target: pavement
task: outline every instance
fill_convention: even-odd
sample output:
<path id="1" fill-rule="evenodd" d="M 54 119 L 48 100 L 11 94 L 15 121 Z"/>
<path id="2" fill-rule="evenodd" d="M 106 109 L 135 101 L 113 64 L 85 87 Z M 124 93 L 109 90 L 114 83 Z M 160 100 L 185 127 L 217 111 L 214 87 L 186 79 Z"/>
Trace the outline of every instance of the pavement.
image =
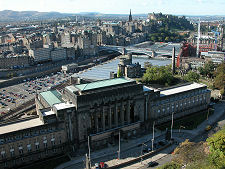
<path id="1" fill-rule="evenodd" d="M 207 125 L 212 125 L 219 121 L 222 116 L 224 116 L 225 112 L 225 101 L 222 101 L 214 105 L 214 110 L 215 108 L 214 114 L 209 117 L 209 118 L 199 125 L 196 129 L 192 130 L 173 130 L 173 138 L 174 138 L 176 142 L 180 143 L 184 141 L 186 139 L 193 140 L 200 135 L 205 132 L 205 129 Z M 91 158 L 92 160 L 103 161 L 104 157 L 111 155 L 115 157 L 114 159 L 109 159 L 106 163 L 110 166 L 111 166 L 125 162 L 132 159 L 137 158 L 139 153 L 137 153 L 137 156 L 130 156 L 127 158 L 121 158 L 121 160 L 116 159 L 118 148 L 118 146 L 114 147 L 112 147 L 104 149 L 91 153 Z M 170 153 L 178 146 L 174 144 L 169 147 L 163 150 L 157 154 L 141 162 L 125 167 L 124 168 L 124 169 L 137 168 L 146 168 L 147 163 L 151 161 L 157 161 L 163 158 L 170 157 Z M 136 150 L 135 148 L 136 146 L 136 149 L 138 144 L 142 144 L 144 142 L 151 141 L 152 137 L 152 134 L 148 134 L 140 138 L 133 139 L 126 143 L 121 143 L 121 153 L 124 152 L 131 150 L 131 149 Z M 82 164 L 83 167 L 85 159 L 83 155 L 78 157 L 72 158 L 71 161 L 64 163 L 54 169 L 71 169 L 75 167 L 76 165 L 76 169 L 78 163 Z M 163 138 L 165 133 L 159 132 L 159 131 L 155 133 L 155 139 L 159 138 L 159 140 Z"/>

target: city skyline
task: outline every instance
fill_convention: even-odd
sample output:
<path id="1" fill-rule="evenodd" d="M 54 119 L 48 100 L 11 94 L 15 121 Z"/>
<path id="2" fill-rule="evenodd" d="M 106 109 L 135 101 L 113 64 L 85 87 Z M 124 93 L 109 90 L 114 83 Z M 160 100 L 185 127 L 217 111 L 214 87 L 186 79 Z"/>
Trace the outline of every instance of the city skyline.
<path id="1" fill-rule="evenodd" d="M 92 12 L 98 12 L 106 14 L 125 14 L 129 13 L 129 10 L 132 9 L 132 14 L 145 14 L 155 12 L 160 12 L 168 14 L 183 15 L 225 15 L 223 7 L 225 6 L 225 2 L 222 0 L 208 1 L 210 0 L 191 0 L 186 2 L 186 5 L 183 1 L 175 0 L 168 1 L 166 0 L 144 0 L 140 2 L 136 0 L 134 1 L 125 0 L 121 1 L 117 0 L 108 0 L 106 4 L 104 0 L 97 0 L 93 1 L 89 0 L 84 1 L 78 0 L 64 0 L 63 3 L 58 0 L 47 0 L 49 1 L 41 0 L 37 1 L 31 0 L 22 0 L 18 1 L 14 0 L 0 0 L 0 11 L 4 10 L 27 11 L 33 11 L 48 12 L 52 11 L 64 13 L 69 13 Z"/>

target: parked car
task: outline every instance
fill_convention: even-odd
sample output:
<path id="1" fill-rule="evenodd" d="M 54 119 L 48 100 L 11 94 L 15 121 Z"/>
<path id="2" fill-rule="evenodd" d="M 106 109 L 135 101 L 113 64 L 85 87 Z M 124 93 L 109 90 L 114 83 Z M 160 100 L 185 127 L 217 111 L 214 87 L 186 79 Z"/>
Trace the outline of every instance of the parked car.
<path id="1" fill-rule="evenodd" d="M 154 167 L 158 165 L 158 162 L 154 161 L 150 161 L 148 164 L 148 167 Z"/>
<path id="2" fill-rule="evenodd" d="M 211 130 L 212 127 L 209 125 L 207 125 L 205 129 L 205 131 L 207 131 Z"/>

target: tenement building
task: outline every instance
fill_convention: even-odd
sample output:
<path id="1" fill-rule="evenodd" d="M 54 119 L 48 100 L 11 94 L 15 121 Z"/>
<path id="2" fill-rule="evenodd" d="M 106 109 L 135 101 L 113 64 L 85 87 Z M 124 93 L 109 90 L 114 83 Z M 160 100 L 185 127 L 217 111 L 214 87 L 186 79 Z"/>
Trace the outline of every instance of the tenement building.
<path id="1" fill-rule="evenodd" d="M 158 90 L 139 84 L 135 81 L 127 78 L 117 78 L 82 84 L 78 84 L 65 87 L 61 93 L 55 90 L 46 91 L 41 93 L 36 96 L 36 108 L 39 118 L 31 118 L 20 121 L 0 125 L 0 168 L 9 168 L 16 167 L 39 160 L 68 152 L 87 148 L 88 136 L 90 139 L 91 149 L 97 149 L 110 143 L 115 143 L 120 132 L 122 138 L 128 138 L 149 129 L 154 120 L 158 124 L 171 121 L 171 115 L 173 114 L 174 119 L 178 118 L 207 109 L 210 98 L 210 92 L 205 85 L 195 83 L 191 83 L 173 87 L 162 90 Z"/>

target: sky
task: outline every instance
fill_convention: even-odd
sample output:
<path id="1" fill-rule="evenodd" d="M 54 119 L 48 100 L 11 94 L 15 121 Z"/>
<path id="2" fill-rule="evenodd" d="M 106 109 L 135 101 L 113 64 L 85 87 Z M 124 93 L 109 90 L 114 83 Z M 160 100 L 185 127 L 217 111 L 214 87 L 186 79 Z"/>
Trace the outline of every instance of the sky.
<path id="1" fill-rule="evenodd" d="M 164 14 L 187 15 L 225 15 L 225 0 L 0 0 L 0 10 L 30 11 L 34 11 L 47 12 L 53 11 L 67 13 L 93 12 L 98 12 L 106 14 L 128 14 L 131 8 L 133 14 L 144 14 L 155 12 L 161 12 Z"/>

